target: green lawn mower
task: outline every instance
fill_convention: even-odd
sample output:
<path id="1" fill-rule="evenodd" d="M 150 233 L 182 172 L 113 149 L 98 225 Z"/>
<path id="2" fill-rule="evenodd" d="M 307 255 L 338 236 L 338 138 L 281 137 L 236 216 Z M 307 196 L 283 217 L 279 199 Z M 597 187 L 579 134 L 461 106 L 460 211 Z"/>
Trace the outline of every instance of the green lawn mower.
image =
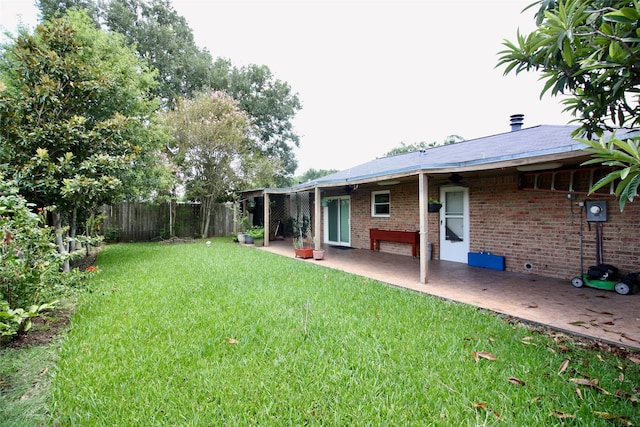
<path id="1" fill-rule="evenodd" d="M 634 272 L 621 276 L 617 268 L 609 264 L 603 263 L 603 250 L 602 245 L 603 241 L 602 232 L 603 224 L 606 220 L 606 202 L 600 201 L 587 201 L 584 205 L 586 213 L 586 218 L 589 223 L 595 223 L 596 239 L 595 243 L 596 255 L 596 265 L 588 268 L 587 273 L 584 273 L 583 248 L 583 232 L 582 219 L 581 217 L 580 238 L 580 252 L 581 276 L 572 278 L 571 283 L 574 287 L 579 288 L 585 286 L 605 290 L 618 292 L 618 294 L 625 295 L 636 293 L 640 287 L 640 272 Z"/>
<path id="2" fill-rule="evenodd" d="M 571 281 L 573 286 L 579 288 L 585 286 L 604 290 L 613 291 L 623 295 L 633 294 L 637 292 L 639 287 L 638 280 L 640 276 L 640 272 L 630 273 L 621 277 L 618 273 L 618 269 L 608 264 L 599 264 L 588 269 L 588 273 L 583 274 L 579 277 L 574 277 Z"/>

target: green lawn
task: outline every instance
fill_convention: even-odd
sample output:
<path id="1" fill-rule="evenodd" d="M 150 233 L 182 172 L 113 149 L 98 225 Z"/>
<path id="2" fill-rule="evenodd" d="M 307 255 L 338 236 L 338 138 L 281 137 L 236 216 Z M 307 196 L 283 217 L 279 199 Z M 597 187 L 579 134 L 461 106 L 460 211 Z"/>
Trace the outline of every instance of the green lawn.
<path id="1" fill-rule="evenodd" d="M 145 244 L 105 246 L 98 258 L 99 273 L 88 283 L 91 291 L 82 296 L 62 347 L 52 381 L 49 406 L 55 426 L 174 426 L 387 425 L 498 426 L 577 425 L 603 426 L 640 424 L 638 413 L 640 370 L 633 361 L 589 350 L 580 345 L 546 336 L 478 309 L 395 288 L 364 278 L 324 268 L 317 263 L 289 259 L 218 239 L 208 249 L 203 242 L 173 245 Z"/>

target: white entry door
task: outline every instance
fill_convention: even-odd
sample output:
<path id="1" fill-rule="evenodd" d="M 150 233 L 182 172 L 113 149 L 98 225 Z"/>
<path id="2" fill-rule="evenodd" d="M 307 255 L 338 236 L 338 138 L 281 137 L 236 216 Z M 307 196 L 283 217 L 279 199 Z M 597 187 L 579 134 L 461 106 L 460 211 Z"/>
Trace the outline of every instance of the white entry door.
<path id="1" fill-rule="evenodd" d="M 440 191 L 440 200 L 443 205 L 440 211 L 440 259 L 443 260 L 468 263 L 469 241 L 469 192 L 467 187 L 455 187 L 442 187 Z"/>

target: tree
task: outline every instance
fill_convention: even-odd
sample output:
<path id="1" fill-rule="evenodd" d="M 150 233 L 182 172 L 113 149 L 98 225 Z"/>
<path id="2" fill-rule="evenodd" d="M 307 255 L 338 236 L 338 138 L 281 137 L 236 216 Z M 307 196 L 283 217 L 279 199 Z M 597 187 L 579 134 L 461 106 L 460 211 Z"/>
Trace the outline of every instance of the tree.
<path id="1" fill-rule="evenodd" d="M 279 165 L 272 174 L 260 180 L 266 186 L 285 185 L 298 167 L 293 149 L 299 146 L 299 138 L 293 127 L 292 120 L 301 107 L 298 96 L 287 83 L 276 79 L 267 66 L 251 65 L 239 68 L 233 66 L 228 59 L 218 58 L 214 63 L 209 52 L 196 46 L 191 29 L 185 19 L 175 11 L 168 0 L 110 0 L 98 3 L 90 0 L 40 0 L 39 3 L 43 16 L 56 15 L 56 8 L 63 10 L 76 7 L 88 10 L 96 23 L 106 29 L 123 34 L 128 45 L 137 51 L 138 56 L 157 71 L 158 84 L 153 93 L 162 100 L 163 108 L 170 109 L 175 107 L 174 101 L 180 96 L 190 98 L 198 92 L 206 90 L 221 90 L 231 94 L 233 98 L 239 101 L 242 109 L 248 113 L 255 128 L 251 136 L 256 154 L 266 155 L 272 163 Z"/>
<path id="2" fill-rule="evenodd" d="M 614 171 L 593 186 L 592 191 L 619 179 L 615 192 L 619 199 L 621 211 L 627 201 L 633 201 L 640 184 L 640 157 L 638 151 L 639 136 L 622 142 L 614 136 L 609 139 L 601 138 L 594 142 L 591 137 L 604 135 L 604 131 L 611 131 L 619 127 L 640 125 L 639 103 L 640 85 L 640 29 L 640 4 L 633 1 L 591 0 L 541 0 L 533 4 L 539 6 L 536 16 L 537 29 L 527 36 L 518 33 L 516 42 L 504 41 L 505 50 L 501 51 L 498 66 L 505 66 L 504 73 L 530 71 L 542 71 L 541 79 L 546 81 L 541 94 L 551 91 L 552 95 L 564 94 L 569 96 L 562 102 L 566 105 L 565 111 L 571 112 L 581 124 L 576 136 L 585 136 L 582 141 L 587 143 L 594 159 L 588 163 L 600 163 L 614 167 Z"/>
<path id="3" fill-rule="evenodd" d="M 99 19 L 99 9 L 97 4 L 92 0 L 37 0 L 36 3 L 41 12 L 41 20 L 46 21 L 63 16 L 68 11 L 74 8 L 85 10 L 90 17 L 97 23 Z"/>
<path id="4" fill-rule="evenodd" d="M 293 127 L 292 120 L 301 108 L 301 104 L 298 96 L 286 82 L 275 79 L 269 68 L 265 66 L 250 65 L 242 68 L 233 67 L 229 61 L 219 58 L 214 65 L 214 71 L 212 79 L 212 87 L 226 92 L 239 102 L 240 108 L 248 113 L 255 128 L 252 138 L 255 152 L 267 157 L 275 164 L 279 165 L 267 186 L 286 184 L 286 176 L 292 176 L 297 167 L 297 162 L 292 148 L 299 146 L 299 138 Z"/>
<path id="5" fill-rule="evenodd" d="M 434 142 L 428 144 L 424 141 L 417 143 L 408 144 L 401 142 L 399 147 L 395 147 L 382 156 L 385 157 L 407 153 L 423 150 L 441 145 L 445 145 L 454 144 L 460 142 L 465 139 L 458 135 L 448 135 L 442 143 Z"/>
<path id="6" fill-rule="evenodd" d="M 175 144 L 170 151 L 186 182 L 186 193 L 188 198 L 201 202 L 201 236 L 206 237 L 213 204 L 221 198 L 228 197 L 245 183 L 254 180 L 257 174 L 268 173 L 270 163 L 263 157 L 250 150 L 247 137 L 250 131 L 250 122 L 246 113 L 241 110 L 237 102 L 224 92 L 218 91 L 198 94 L 193 100 L 179 98 L 175 109 L 164 114 L 165 121 L 173 130 Z"/>
<path id="7" fill-rule="evenodd" d="M 128 45 L 135 48 L 140 58 L 158 71 L 158 84 L 154 91 L 155 95 L 162 99 L 165 107 L 172 108 L 173 101 L 179 96 L 191 97 L 196 93 L 210 86 L 213 63 L 212 57 L 207 50 L 198 48 L 195 43 L 192 31 L 184 17 L 180 16 L 173 8 L 169 0 L 109 0 L 102 8 L 105 24 L 110 30 L 123 34 Z"/>
<path id="8" fill-rule="evenodd" d="M 297 183 L 302 183 L 307 182 L 338 172 L 338 170 L 334 169 L 324 170 L 326 169 L 321 169 L 317 170 L 313 168 L 310 168 L 299 177 L 296 179 Z"/>
<path id="9" fill-rule="evenodd" d="M 0 164 L 4 165 L 8 177 L 19 183 L 21 194 L 41 207 L 51 207 L 59 251 L 65 253 L 66 247 L 63 243 L 63 220 L 73 228 L 78 211 L 114 200 L 122 192 L 124 180 L 131 175 L 126 171 L 135 166 L 140 154 L 154 150 L 151 137 L 141 137 L 148 132 L 150 118 L 158 106 L 149 95 L 154 83 L 154 76 L 124 44 L 120 36 L 99 31 L 86 14 L 78 11 L 71 11 L 67 15 L 39 25 L 33 35 L 22 32 L 12 45 L 5 47 L 0 64 L 0 151 Z"/>

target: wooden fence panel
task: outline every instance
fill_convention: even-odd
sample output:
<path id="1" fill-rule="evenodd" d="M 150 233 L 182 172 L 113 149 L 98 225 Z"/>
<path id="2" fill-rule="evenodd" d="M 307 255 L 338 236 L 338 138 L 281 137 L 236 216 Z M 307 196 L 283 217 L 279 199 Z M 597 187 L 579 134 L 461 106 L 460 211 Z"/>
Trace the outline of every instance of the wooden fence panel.
<path id="1" fill-rule="evenodd" d="M 120 204 L 108 205 L 103 206 L 102 211 L 104 215 L 102 230 L 106 240 L 120 242 L 143 241 L 152 241 L 169 238 L 169 204 L 121 203 Z M 188 203 L 174 204 L 174 236 L 179 237 L 200 237 L 200 204 Z M 231 204 L 215 204 L 207 236 L 230 236 L 233 232 L 233 210 Z"/>

